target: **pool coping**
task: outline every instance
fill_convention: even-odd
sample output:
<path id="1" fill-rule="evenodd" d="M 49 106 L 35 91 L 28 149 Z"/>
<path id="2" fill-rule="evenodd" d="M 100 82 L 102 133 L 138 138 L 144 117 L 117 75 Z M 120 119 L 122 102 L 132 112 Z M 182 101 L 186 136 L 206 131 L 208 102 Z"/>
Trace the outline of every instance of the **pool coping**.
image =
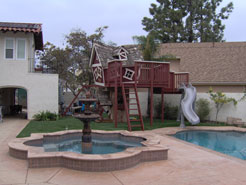
<path id="1" fill-rule="evenodd" d="M 217 126 L 219 127 L 213 126 L 189 126 L 184 128 L 176 127 L 169 127 L 169 129 L 164 131 L 164 135 L 170 139 L 183 143 L 196 148 L 202 150 L 212 153 L 221 157 L 222 157 L 241 163 L 246 164 L 246 160 L 241 159 L 236 157 L 231 156 L 217 151 L 204 147 L 188 142 L 177 138 L 172 135 L 174 135 L 179 132 L 186 131 L 222 131 L 220 132 L 234 131 L 246 133 L 246 128 L 231 126 Z M 162 132 L 163 134 L 163 129 Z"/>
<path id="2" fill-rule="evenodd" d="M 34 133 L 29 137 L 21 138 L 17 138 L 13 140 L 8 143 L 9 149 L 9 154 L 14 157 L 20 159 L 24 159 L 28 161 L 28 168 L 53 167 L 64 167 L 77 170 L 86 171 L 107 171 L 120 170 L 128 168 L 136 165 L 142 162 L 150 161 L 165 160 L 168 158 L 168 148 L 160 145 L 160 136 L 156 134 L 152 133 L 139 132 L 117 131 L 109 131 L 93 130 L 93 133 L 104 134 L 119 134 L 125 136 L 136 137 L 140 137 L 145 139 L 145 141 L 141 142 L 145 147 L 140 147 L 128 148 L 121 152 L 110 154 L 81 154 L 73 152 L 45 152 L 43 147 L 28 146 L 24 143 L 32 141 L 34 142 L 39 141 L 48 136 L 59 137 L 68 134 L 72 134 L 81 133 L 81 130 L 68 130 L 66 131 L 62 131 L 51 133 Z"/>

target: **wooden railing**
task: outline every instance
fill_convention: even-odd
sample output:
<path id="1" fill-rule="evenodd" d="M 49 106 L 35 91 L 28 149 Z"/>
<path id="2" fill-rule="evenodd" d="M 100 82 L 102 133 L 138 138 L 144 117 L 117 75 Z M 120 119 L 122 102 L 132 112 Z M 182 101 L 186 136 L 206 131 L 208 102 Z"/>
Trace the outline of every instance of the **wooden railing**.
<path id="1" fill-rule="evenodd" d="M 153 62 L 135 62 L 135 80 L 136 80 L 138 85 L 149 85 L 153 82 L 153 86 L 168 86 L 169 80 L 169 71 L 170 67 L 169 63 Z"/>
<path id="2" fill-rule="evenodd" d="M 161 87 L 167 89 L 171 91 L 176 91 L 182 83 L 187 84 L 189 81 L 189 73 L 180 73 L 170 72 L 170 65 L 169 63 L 159 62 L 149 62 L 137 61 L 134 66 L 124 66 L 122 65 L 122 61 L 113 61 L 108 63 L 108 68 L 104 70 L 104 76 L 106 80 L 106 86 L 113 86 L 128 82 L 130 82 L 129 79 L 123 78 L 124 75 L 127 68 L 128 69 L 134 71 L 134 74 L 132 82 L 136 82 L 138 87 Z"/>
<path id="3" fill-rule="evenodd" d="M 186 86 L 189 82 L 189 73 L 184 73 L 186 72 L 181 73 L 181 72 L 176 73 L 174 72 L 170 72 L 170 89 L 172 89 L 174 91 L 178 89 L 179 89 L 180 86 L 183 82 Z"/>

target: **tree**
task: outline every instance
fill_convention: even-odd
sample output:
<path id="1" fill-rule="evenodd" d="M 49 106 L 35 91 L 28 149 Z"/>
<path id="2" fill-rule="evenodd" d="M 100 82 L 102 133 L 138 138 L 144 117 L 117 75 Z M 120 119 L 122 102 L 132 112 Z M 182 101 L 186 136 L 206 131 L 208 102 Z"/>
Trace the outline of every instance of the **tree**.
<path id="1" fill-rule="evenodd" d="M 224 105 L 225 104 L 229 104 L 227 103 L 233 102 L 234 106 L 236 106 L 238 102 L 239 101 L 243 100 L 243 98 L 244 100 L 246 96 L 245 92 L 244 95 L 240 100 L 236 100 L 235 98 L 231 98 L 227 97 L 226 96 L 224 93 L 220 92 L 213 92 L 213 90 L 214 89 L 210 88 L 208 94 L 209 92 L 210 99 L 215 103 L 216 113 L 216 121 L 217 123 L 217 118 L 220 111 Z"/>
<path id="2" fill-rule="evenodd" d="M 98 42 L 96 43 L 101 43 L 104 36 L 103 32 L 109 27 L 106 26 L 96 29 L 95 33 L 91 35 L 87 35 L 87 33 L 80 29 L 76 29 L 71 31 L 71 33 L 65 36 L 65 48 L 60 48 L 50 43 L 46 43 L 44 46 L 44 51 L 39 53 L 38 54 L 40 60 L 42 65 L 47 69 L 51 70 L 54 72 L 59 74 L 59 78 L 65 81 L 66 87 L 70 89 L 75 96 L 77 90 L 80 85 L 85 84 L 91 84 L 93 81 L 93 77 L 92 72 L 89 66 L 89 60 L 91 55 L 91 51 L 93 43 Z"/>
<path id="3" fill-rule="evenodd" d="M 184 33 L 183 34 L 184 27 L 182 19 L 185 17 L 185 7 L 183 2 L 185 1 L 181 0 L 156 0 L 159 4 L 159 6 L 153 3 L 152 2 L 151 7 L 149 10 L 150 13 L 153 18 L 149 18 L 145 17 L 143 18 L 142 23 L 145 27 L 144 26 L 144 30 L 148 32 L 152 32 L 156 37 L 158 39 L 163 43 L 170 42 L 179 42 L 183 41 L 183 37 Z"/>
<path id="4" fill-rule="evenodd" d="M 218 10 L 218 8 L 223 0 L 161 0 L 157 0 L 158 5 L 152 3 L 149 11 L 152 18 L 144 17 L 142 21 L 143 26 L 145 31 L 155 33 L 157 39 L 159 39 L 161 43 L 174 42 L 218 42 L 223 41 L 223 35 L 225 27 L 226 26 L 222 24 L 222 20 L 228 19 L 230 14 L 233 9 L 233 4 L 232 2 Z"/>
<path id="5" fill-rule="evenodd" d="M 105 26 L 104 27 L 100 27 L 96 29 L 95 33 L 91 35 L 87 35 L 87 33 L 80 29 L 76 29 L 72 31 L 69 35 L 66 36 L 67 49 L 71 51 L 70 53 L 71 55 L 71 59 L 76 67 L 77 67 L 78 81 L 80 84 L 84 83 L 88 84 L 92 84 L 93 80 L 93 76 L 91 70 L 89 66 L 89 62 L 91 54 L 91 51 L 93 43 L 100 43 L 104 42 L 102 40 L 104 36 L 103 32 L 109 27 Z"/>
<path id="6" fill-rule="evenodd" d="M 154 60 L 154 54 L 156 51 L 158 46 L 158 42 L 155 40 L 154 35 L 150 33 L 146 36 L 133 36 L 133 40 L 137 42 L 137 44 L 139 44 L 141 51 L 142 51 L 144 60 L 149 61 Z"/>
<path id="7" fill-rule="evenodd" d="M 59 74 L 59 78 L 65 81 L 66 87 L 70 89 L 74 94 L 78 86 L 76 72 L 78 68 L 77 67 L 71 59 L 71 51 L 67 48 L 63 49 L 63 48 L 56 47 L 56 46 L 48 42 L 44 45 L 44 50 L 43 52 L 39 52 L 38 54 L 40 61 L 41 64 L 46 72 L 51 73 L 55 73 Z"/>

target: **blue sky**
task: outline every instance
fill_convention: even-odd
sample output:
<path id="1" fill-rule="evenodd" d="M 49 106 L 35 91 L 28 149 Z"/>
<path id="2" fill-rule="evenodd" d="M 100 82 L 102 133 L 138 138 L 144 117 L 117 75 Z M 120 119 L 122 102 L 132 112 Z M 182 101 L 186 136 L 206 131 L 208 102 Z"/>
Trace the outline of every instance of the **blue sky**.
<path id="1" fill-rule="evenodd" d="M 105 31 L 105 42 L 113 41 L 119 45 L 126 44 L 133 44 L 132 36 L 137 35 L 147 35 L 143 28 L 141 21 L 144 16 L 149 16 L 149 8 L 151 3 L 155 3 L 157 0 L 75 0 L 6 0 L 8 1 L 1 0 L 0 21 L 7 22 L 26 22 L 43 23 L 43 28 L 44 42 L 48 41 L 62 47 L 64 40 L 64 36 L 70 32 L 74 28 L 80 28 L 90 34 L 92 34 L 96 28 L 106 25 L 110 27 Z M 233 1 L 234 5 L 234 10 L 229 19 L 224 22 L 226 24 L 225 37 L 226 41 L 246 41 L 246 27 L 245 23 L 246 11 L 246 0 L 223 0 L 223 5 Z"/>

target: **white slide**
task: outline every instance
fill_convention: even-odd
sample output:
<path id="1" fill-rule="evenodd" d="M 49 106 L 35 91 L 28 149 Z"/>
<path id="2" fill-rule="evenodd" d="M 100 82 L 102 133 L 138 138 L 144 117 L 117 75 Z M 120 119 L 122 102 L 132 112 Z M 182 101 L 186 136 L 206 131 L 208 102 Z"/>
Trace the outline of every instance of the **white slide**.
<path id="1" fill-rule="evenodd" d="M 196 99 L 196 88 L 190 84 L 186 87 L 187 86 L 183 86 L 184 92 L 184 97 L 181 102 L 181 107 L 184 115 L 189 122 L 194 125 L 200 123 L 200 119 L 195 112 L 193 106 L 193 104 Z"/>

